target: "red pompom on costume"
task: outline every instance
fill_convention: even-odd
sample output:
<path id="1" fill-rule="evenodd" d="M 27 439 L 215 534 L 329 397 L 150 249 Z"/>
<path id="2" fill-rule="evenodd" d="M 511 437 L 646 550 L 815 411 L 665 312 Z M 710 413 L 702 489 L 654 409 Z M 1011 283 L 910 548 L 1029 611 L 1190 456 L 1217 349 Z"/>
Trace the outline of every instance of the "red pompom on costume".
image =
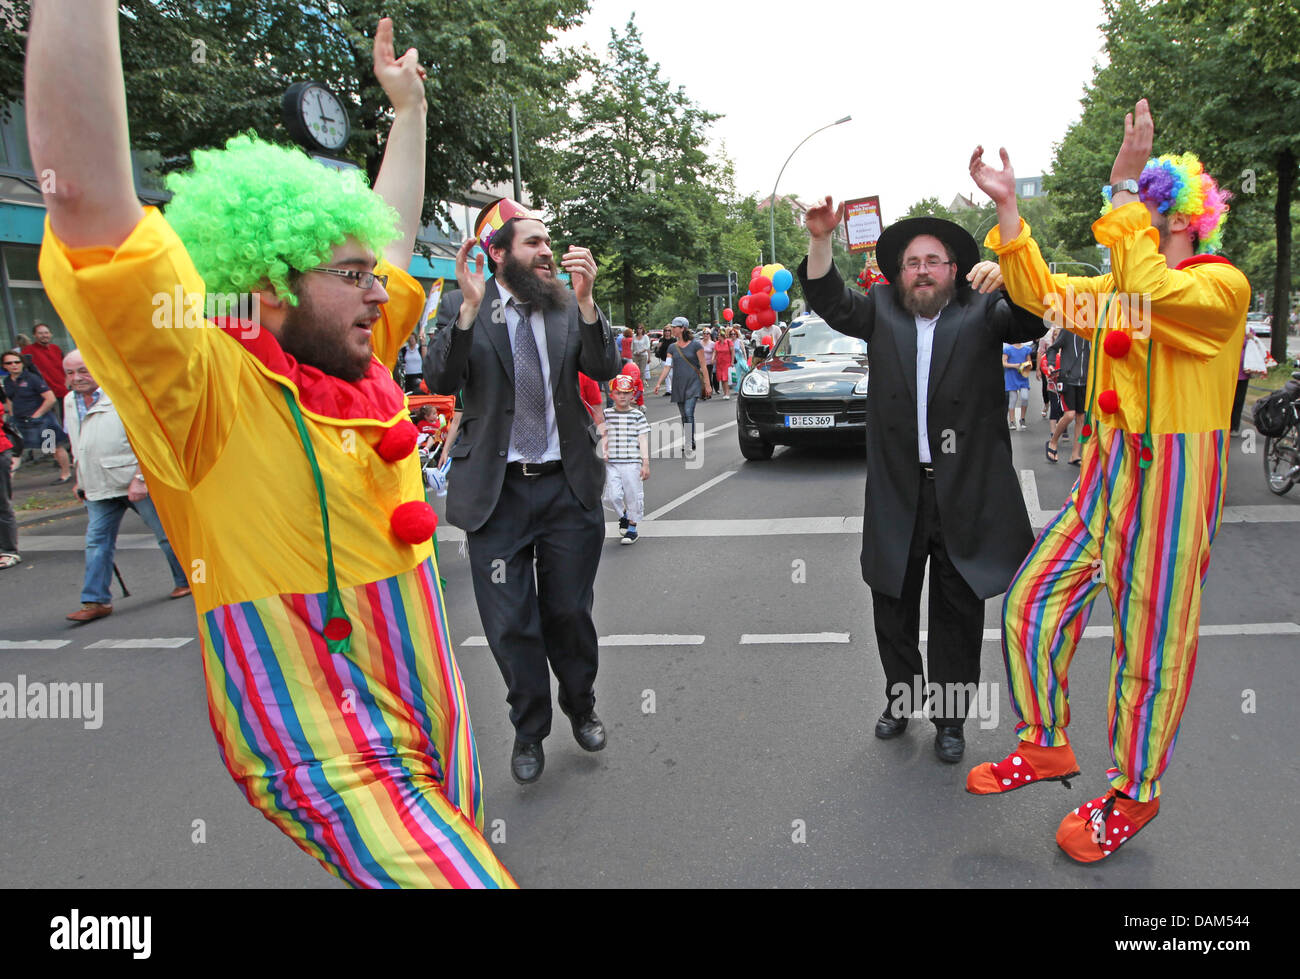
<path id="1" fill-rule="evenodd" d="M 429 540 L 433 535 L 437 526 L 437 517 L 432 507 L 425 501 L 408 501 L 398 506 L 393 512 L 390 518 L 390 526 L 395 536 L 406 543 L 416 545 Z"/>
<path id="2" fill-rule="evenodd" d="M 387 462 L 394 462 L 406 458 L 415 450 L 419 434 L 415 425 L 410 421 L 402 420 L 390 427 L 384 434 L 376 446 L 376 453 Z"/>

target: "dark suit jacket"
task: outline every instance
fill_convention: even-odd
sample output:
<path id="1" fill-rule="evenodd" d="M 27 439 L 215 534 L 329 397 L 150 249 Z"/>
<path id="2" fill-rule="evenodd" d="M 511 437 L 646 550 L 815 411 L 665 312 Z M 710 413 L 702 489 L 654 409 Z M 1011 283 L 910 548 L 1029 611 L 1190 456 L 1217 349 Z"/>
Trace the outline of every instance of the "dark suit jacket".
<path id="1" fill-rule="evenodd" d="M 459 291 L 449 292 L 441 301 L 434 335 L 425 354 L 424 377 L 431 391 L 444 395 L 462 392 L 463 412 L 457 444 L 451 450 L 452 465 L 447 498 L 447 519 L 467 532 L 480 529 L 494 511 L 504 482 L 514 408 L 513 357 L 503 313 L 492 314 L 503 307 L 495 280 L 490 280 L 472 328 L 463 331 L 455 328 L 464 296 Z M 554 405 L 564 472 L 574 494 L 587 510 L 599 505 L 605 477 L 604 465 L 596 450 L 598 440 L 592 420 L 579 396 L 578 370 L 599 381 L 612 379 L 621 368 L 621 359 L 603 313 L 596 325 L 583 324 L 575 299 L 567 308 L 545 314 L 551 394 Z"/>
<path id="2" fill-rule="evenodd" d="M 977 295 L 963 283 L 935 325 L 927 400 L 927 429 L 944 544 L 956 568 L 978 597 L 986 599 L 1004 591 L 1034 541 L 1012 457 L 1001 359 L 1003 343 L 1036 339 L 1046 332 L 1041 318 L 1012 304 L 1004 292 Z M 904 309 L 894 285 L 876 284 L 867 295 L 846 288 L 834 267 L 820 280 L 807 280 L 807 258 L 798 269 L 803 292 L 811 308 L 836 330 L 868 341 L 870 369 L 866 430 L 868 468 L 861 563 L 867 585 L 897 599 L 901 594 L 920 490 L 916 384 L 917 334 L 914 317 Z"/>

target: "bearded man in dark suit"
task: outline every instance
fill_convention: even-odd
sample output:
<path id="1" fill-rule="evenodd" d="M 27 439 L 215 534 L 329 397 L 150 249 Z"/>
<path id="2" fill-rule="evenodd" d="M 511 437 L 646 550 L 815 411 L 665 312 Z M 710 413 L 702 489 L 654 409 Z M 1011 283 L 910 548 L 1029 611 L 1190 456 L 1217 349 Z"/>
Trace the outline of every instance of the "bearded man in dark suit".
<path id="1" fill-rule="evenodd" d="M 578 370 L 601 382 L 617 375 L 622 363 L 608 323 L 591 298 L 597 264 L 589 250 L 571 245 L 559 263 L 572 279 L 572 293 L 559 280 L 546 226 L 515 202 L 503 198 L 484 208 L 455 262 L 459 290 L 444 296 L 424 363 L 426 383 L 439 394 L 462 393 L 463 411 L 457 442 L 451 449 L 447 520 L 466 531 L 475 596 L 488 643 L 505 680 L 516 738 L 511 761 L 512 776 L 520 783 L 536 782 L 544 767 L 542 740 L 549 734 L 552 714 L 548 663 L 559 683 L 559 706 L 569 717 L 577 743 L 588 752 L 604 749 L 606 729 L 594 711 L 598 646 L 592 614 L 594 584 L 604 535 L 603 507 L 604 465 L 596 451 L 598 436 L 578 392 Z M 479 242 L 496 277 L 485 283 L 481 255 L 471 271 L 467 256 Z"/>
<path id="2" fill-rule="evenodd" d="M 876 257 L 887 280 L 864 294 L 846 288 L 831 262 L 831 234 L 844 216 L 828 197 L 806 213 L 811 247 L 798 272 L 806 301 L 832 328 L 868 342 L 870 366 L 866 429 L 868 469 L 863 529 L 862 574 L 872 593 L 876 637 L 886 680 L 888 704 L 874 728 L 878 738 L 902 735 L 913 712 L 925 709 L 936 725 L 935 752 L 941 760 L 955 764 L 964 752 L 963 722 L 978 685 L 985 599 L 1003 593 L 1034 541 L 1012 459 L 1001 363 L 1002 344 L 1036 339 L 1046 331 L 1041 318 L 1015 306 L 1001 289 L 996 263 L 978 263 L 978 249 L 971 235 L 955 223 L 926 217 L 898 221 L 880 236 Z M 931 682 L 925 683 L 919 647 L 920 597 L 927 559 L 930 566 L 928 657 Z"/>

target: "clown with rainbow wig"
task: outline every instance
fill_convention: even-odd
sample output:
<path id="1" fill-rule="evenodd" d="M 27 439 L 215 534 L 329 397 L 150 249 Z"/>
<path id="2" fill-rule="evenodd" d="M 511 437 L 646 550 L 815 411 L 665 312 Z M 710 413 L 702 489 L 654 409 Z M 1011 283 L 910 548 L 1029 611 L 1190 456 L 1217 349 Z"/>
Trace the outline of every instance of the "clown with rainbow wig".
<path id="1" fill-rule="evenodd" d="M 999 256 L 1006 288 L 1015 302 L 1092 341 L 1080 476 L 1064 508 L 1047 525 L 1006 592 L 1003 620 L 1003 651 L 1019 741 L 1003 761 L 976 766 L 967 777 L 968 792 L 999 795 L 1037 782 L 1067 781 L 1081 774 L 1069 741 L 1068 671 L 1095 598 L 1105 587 L 1114 611 L 1114 641 L 1108 685 L 1111 764 L 1106 792 L 1065 814 L 1056 841 L 1072 859 L 1089 864 L 1104 859 L 1140 832 L 1160 812 L 1161 777 L 1169 764 L 1194 672 L 1202 601 L 1211 549 L 1223 508 L 1228 429 L 1250 295 L 1249 281 L 1218 254 L 1229 200 L 1193 154 L 1150 156 L 1155 132 L 1148 104 L 1142 99 L 1129 114 L 1100 217 L 1092 226 L 1097 242 L 1110 250 L 1112 272 L 1095 278 L 1051 274 L 1016 205 L 1014 174 L 1004 148 L 1001 171 L 986 165 L 978 146 L 969 161 L 972 179 L 996 203 L 999 222 L 985 241 Z"/>
<path id="2" fill-rule="evenodd" d="M 249 802 L 325 868 L 356 887 L 512 887 L 515 883 L 486 843 L 479 769 L 462 683 L 449 640 L 431 538 L 437 521 L 427 502 L 405 398 L 387 370 L 421 314 L 424 291 L 406 272 L 423 203 L 426 77 L 414 48 L 396 57 L 391 20 L 381 20 L 374 40 L 374 71 L 394 110 L 384 160 L 372 190 L 360 172 L 328 169 L 300 152 L 241 135 L 217 151 L 195 153 L 192 172 L 171 177 L 167 216 L 140 206 L 133 192 L 115 0 L 44 0 L 33 9 L 26 80 L 33 160 L 58 173 L 58 192 L 45 195 L 48 217 L 39 269 L 47 290 L 80 350 L 123 418 L 169 538 L 192 574 L 210 720 L 223 761 Z M 210 301 L 219 293 L 256 301 L 213 316 Z"/>

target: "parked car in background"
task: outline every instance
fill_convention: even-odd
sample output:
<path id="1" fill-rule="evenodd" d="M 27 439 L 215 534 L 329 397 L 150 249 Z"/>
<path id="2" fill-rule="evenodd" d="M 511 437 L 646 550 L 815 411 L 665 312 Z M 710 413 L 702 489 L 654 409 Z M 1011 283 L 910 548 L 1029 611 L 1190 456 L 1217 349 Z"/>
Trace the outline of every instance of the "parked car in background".
<path id="1" fill-rule="evenodd" d="M 1259 312 L 1247 313 L 1247 325 L 1258 337 L 1265 338 L 1271 337 L 1271 316 L 1265 313 Z"/>
<path id="2" fill-rule="evenodd" d="M 868 374 L 867 342 L 833 331 L 820 317 L 809 316 L 796 320 L 781 334 L 770 356 L 746 375 L 737 397 L 738 438 L 742 453 L 747 460 L 769 460 L 776 445 L 821 445 L 864 444 Z"/>

